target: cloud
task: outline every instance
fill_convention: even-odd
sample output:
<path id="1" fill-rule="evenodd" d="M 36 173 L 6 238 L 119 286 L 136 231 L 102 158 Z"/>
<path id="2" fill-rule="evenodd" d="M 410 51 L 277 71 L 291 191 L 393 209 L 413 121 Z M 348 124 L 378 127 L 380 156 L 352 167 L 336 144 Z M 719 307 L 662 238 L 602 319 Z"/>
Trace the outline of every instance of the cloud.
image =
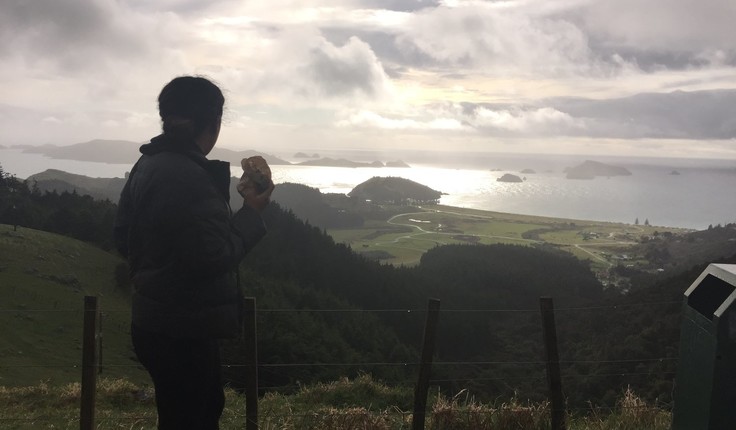
<path id="1" fill-rule="evenodd" d="M 415 13 L 397 41 L 408 59 L 418 53 L 433 59 L 438 67 L 483 70 L 490 75 L 505 75 L 522 73 L 528 76 L 538 76 L 571 75 L 583 73 L 609 73 L 607 68 L 618 68 L 619 65 L 596 58 L 590 49 L 587 35 L 575 23 L 561 15 L 551 16 L 532 14 L 520 7 L 501 8 L 492 2 L 482 5 L 475 3 L 461 3 L 455 7 L 440 7 Z"/>
<path id="2" fill-rule="evenodd" d="M 484 136 L 507 137 L 576 137 L 596 139 L 688 139 L 721 140 L 736 139 L 736 118 L 732 114 L 732 106 L 736 105 L 736 90 L 685 92 L 679 91 L 664 94 L 648 93 L 616 99 L 601 100 L 582 98 L 556 98 L 536 101 L 537 105 L 498 103 L 464 103 L 428 105 L 404 115 L 365 111 L 352 112 L 336 123 L 340 127 L 349 127 L 425 131 L 439 130 L 469 132 Z"/>
<path id="3" fill-rule="evenodd" d="M 54 116 L 48 116 L 42 119 L 43 124 L 44 123 L 53 124 L 62 124 L 63 122 L 62 120 Z"/>
<path id="4" fill-rule="evenodd" d="M 621 0 L 617 1 L 590 1 L 580 11 L 586 31 L 612 46 L 620 46 L 635 47 L 656 52 L 702 52 L 709 49 L 730 50 L 736 45 L 736 33 L 733 29 L 733 23 L 736 19 L 736 4 L 729 0 L 711 0 L 705 4 L 699 0 Z"/>
<path id="5" fill-rule="evenodd" d="M 133 12 L 115 2 L 100 0 L 56 0 L 52 2 L 43 2 L 16 0 L 10 0 L 3 5 L 3 13 L 0 17 L 1 51 L 7 54 L 11 52 L 22 52 L 25 58 L 34 62 L 57 64 L 62 70 L 68 69 L 73 70 L 88 68 L 91 64 L 99 67 L 100 61 L 115 55 L 130 56 L 148 52 L 154 41 L 146 39 L 145 35 L 137 25 L 139 21 Z"/>
<path id="6" fill-rule="evenodd" d="M 645 93 L 623 98 L 606 100 L 597 100 L 576 98 L 549 100 L 557 109 L 585 122 L 586 133 L 593 137 L 692 139 L 736 139 L 736 118 L 733 114 L 733 106 L 736 106 L 736 90 L 714 90 L 689 92 L 678 91 L 667 93 Z"/>
<path id="7" fill-rule="evenodd" d="M 591 140 L 692 139 L 722 140 L 731 146 L 736 130 L 733 116 L 736 58 L 736 4 L 731 0 L 620 0 L 347 0 L 246 2 L 239 0 L 64 0 L 46 1 L 4 0 L 0 17 L 0 79 L 5 83 L 0 98 L 0 123 L 6 139 L 23 139 L 30 142 L 121 137 L 140 140 L 158 131 L 155 96 L 167 80 L 182 74 L 203 74 L 216 80 L 226 92 L 230 122 L 240 141 L 256 136 L 265 141 L 361 142 L 371 146 L 371 130 L 379 130 L 382 142 L 429 142 L 441 133 L 444 139 L 484 141 L 567 139 Z"/>
<path id="8" fill-rule="evenodd" d="M 594 50 L 608 56 L 617 54 L 648 72 L 653 72 L 663 69 L 682 69 L 724 64 L 736 65 L 736 33 L 733 29 L 733 23 L 736 19 L 736 4 L 729 0 L 715 0 L 704 3 L 697 0 L 624 0 L 615 2 L 607 1 L 591 1 L 576 11 L 581 26 L 589 36 Z"/>
<path id="9" fill-rule="evenodd" d="M 368 45 L 357 38 L 353 37 L 346 44 L 338 47 L 326 41 L 322 41 L 319 46 L 312 49 L 308 56 L 308 61 L 305 67 L 313 82 L 317 87 L 320 94 L 330 97 L 351 96 L 357 92 L 370 97 L 376 96 L 383 92 L 388 83 L 388 79 L 379 60 Z"/>
<path id="10" fill-rule="evenodd" d="M 357 5 L 361 7 L 376 9 L 382 9 L 396 11 L 409 12 L 437 6 L 442 2 L 438 0 L 358 0 Z"/>
<path id="11" fill-rule="evenodd" d="M 291 108 L 305 105 L 328 108 L 363 102 L 368 103 L 385 98 L 391 93 L 391 81 L 384 70 L 381 62 L 368 44 L 356 37 L 351 37 L 342 44 L 329 41 L 316 30 L 298 26 L 267 30 L 271 34 L 263 38 L 258 48 L 259 52 L 254 52 L 250 49 L 230 54 L 230 67 L 212 69 L 212 75 L 221 81 L 227 81 L 236 103 L 261 103 L 286 106 Z"/>
<path id="12" fill-rule="evenodd" d="M 371 111 L 360 110 L 362 111 L 350 113 L 346 118 L 336 122 L 336 127 L 343 127 L 374 128 L 388 130 L 403 130 L 436 131 L 440 130 L 447 131 L 464 131 L 466 128 L 458 119 L 445 117 L 426 120 L 419 120 L 411 118 L 390 118 Z"/>
<path id="13" fill-rule="evenodd" d="M 499 110 L 495 110 L 480 106 L 474 111 L 471 120 L 473 125 L 482 132 L 508 132 L 526 135 L 561 135 L 572 134 L 583 127 L 582 121 L 574 118 L 570 115 L 550 107 L 545 107 L 533 109 L 524 109 L 520 108 Z"/>

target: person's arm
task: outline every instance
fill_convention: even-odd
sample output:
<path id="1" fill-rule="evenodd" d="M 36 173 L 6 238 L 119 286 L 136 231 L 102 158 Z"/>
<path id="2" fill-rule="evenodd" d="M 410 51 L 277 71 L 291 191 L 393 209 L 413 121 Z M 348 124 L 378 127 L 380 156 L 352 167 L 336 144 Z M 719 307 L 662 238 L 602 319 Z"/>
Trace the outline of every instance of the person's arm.
<path id="1" fill-rule="evenodd" d="M 266 205 L 259 206 L 254 200 L 255 207 L 247 203 L 232 217 L 221 198 L 211 189 L 192 182 L 190 186 L 178 187 L 174 195 L 167 196 L 171 203 L 166 211 L 170 214 L 170 218 L 166 223 L 175 241 L 173 249 L 183 270 L 195 277 L 205 277 L 225 273 L 237 266 L 242 259 L 260 240 L 266 234 L 266 228 L 259 211 Z M 258 198 L 257 203 L 266 204 L 269 194 Z"/>

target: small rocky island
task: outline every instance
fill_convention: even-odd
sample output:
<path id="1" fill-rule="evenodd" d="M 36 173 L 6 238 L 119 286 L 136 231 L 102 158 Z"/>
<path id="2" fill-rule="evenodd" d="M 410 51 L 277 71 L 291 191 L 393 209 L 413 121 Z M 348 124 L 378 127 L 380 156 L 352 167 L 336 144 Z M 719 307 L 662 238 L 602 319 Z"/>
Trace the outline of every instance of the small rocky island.
<path id="1" fill-rule="evenodd" d="M 369 200 L 375 203 L 407 204 L 411 203 L 426 204 L 438 204 L 442 193 L 424 185 L 410 180 L 398 177 L 374 177 L 353 188 L 348 194 L 349 197 L 364 200 Z"/>
<path id="2" fill-rule="evenodd" d="M 518 176 L 511 174 L 507 173 L 497 179 L 497 182 L 519 183 L 524 181 Z"/>
<path id="3" fill-rule="evenodd" d="M 633 174 L 630 171 L 622 167 L 610 165 L 595 161 L 587 160 L 580 165 L 573 167 L 569 167 L 565 169 L 567 179 L 593 179 L 598 176 L 612 177 L 615 176 L 629 176 Z"/>
<path id="4" fill-rule="evenodd" d="M 526 174 L 536 174 L 536 171 L 532 169 L 528 168 L 521 170 L 521 172 L 519 173 Z"/>

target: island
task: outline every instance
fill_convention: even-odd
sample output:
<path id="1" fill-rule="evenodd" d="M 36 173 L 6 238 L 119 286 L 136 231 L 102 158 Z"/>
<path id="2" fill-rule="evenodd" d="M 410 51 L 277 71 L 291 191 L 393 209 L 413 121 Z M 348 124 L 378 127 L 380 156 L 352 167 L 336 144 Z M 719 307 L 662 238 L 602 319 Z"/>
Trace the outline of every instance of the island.
<path id="1" fill-rule="evenodd" d="M 497 179 L 497 183 L 498 182 L 519 183 L 524 181 L 520 177 L 512 174 L 507 173 Z"/>
<path id="2" fill-rule="evenodd" d="M 527 168 L 520 171 L 522 172 L 519 173 L 526 174 L 536 174 L 536 171 L 532 169 Z"/>
<path id="3" fill-rule="evenodd" d="M 676 176 L 681 174 L 680 172 L 676 170 L 672 170 L 669 175 L 671 175 Z"/>
<path id="4" fill-rule="evenodd" d="M 319 158 L 319 154 L 315 153 L 311 155 L 311 156 L 303 152 L 297 152 L 294 156 L 294 158 Z"/>
<path id="5" fill-rule="evenodd" d="M 569 167 L 564 170 L 566 174 L 566 179 L 593 179 L 598 176 L 612 177 L 615 176 L 629 176 L 633 174 L 630 171 L 622 167 L 610 165 L 595 161 L 587 160 L 580 165 L 573 167 Z"/>
<path id="6" fill-rule="evenodd" d="M 410 180 L 398 177 L 374 177 L 353 188 L 348 194 L 349 197 L 376 203 L 409 204 L 438 204 L 442 193 L 427 186 Z"/>

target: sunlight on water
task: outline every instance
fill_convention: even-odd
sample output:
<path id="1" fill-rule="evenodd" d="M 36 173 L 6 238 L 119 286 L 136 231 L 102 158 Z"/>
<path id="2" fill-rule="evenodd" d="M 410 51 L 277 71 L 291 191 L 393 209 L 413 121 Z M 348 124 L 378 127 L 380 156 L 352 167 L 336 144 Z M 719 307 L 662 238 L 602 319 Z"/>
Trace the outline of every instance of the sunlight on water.
<path id="1" fill-rule="evenodd" d="M 355 186 L 375 176 L 396 176 L 412 180 L 444 193 L 440 204 L 485 210 L 576 219 L 632 223 L 638 217 L 642 223 L 647 218 L 653 225 L 672 226 L 702 229 L 711 224 L 736 222 L 736 169 L 682 169 L 682 175 L 670 175 L 670 167 L 640 166 L 631 168 L 633 175 L 607 178 L 601 177 L 591 180 L 569 180 L 559 171 L 523 175 L 519 172 L 505 171 L 451 169 L 428 166 L 414 165 L 410 168 L 350 168 L 287 166 L 272 166 L 275 183 L 293 182 L 306 184 L 319 189 L 324 193 L 347 193 Z M 496 181 L 505 173 L 512 173 L 527 179 L 521 183 L 509 183 Z"/>
<path id="2" fill-rule="evenodd" d="M 439 202 L 446 205 L 494 211 L 575 219 L 632 223 L 637 217 L 642 223 L 646 218 L 654 225 L 703 229 L 710 225 L 736 222 L 736 169 L 733 164 L 723 161 L 700 162 L 696 164 L 686 160 L 647 159 L 647 163 L 618 161 L 632 172 L 632 176 L 601 177 L 591 180 L 570 180 L 565 178 L 562 168 L 572 165 L 574 161 L 525 157 L 478 159 L 476 166 L 493 166 L 494 170 L 479 168 L 451 168 L 434 165 L 412 163 L 411 168 L 351 168 L 280 165 L 271 166 L 275 184 L 290 182 L 305 184 L 326 193 L 347 194 L 357 185 L 375 176 L 393 176 L 408 179 L 445 193 Z M 25 154 L 17 150 L 0 150 L 0 163 L 5 171 L 24 178 L 51 168 L 92 177 L 123 177 L 131 165 L 112 164 L 50 159 L 37 154 Z M 504 172 L 527 178 L 521 183 L 497 182 Z M 521 174 L 522 167 L 533 167 L 538 173 Z M 233 176 L 239 176 L 242 172 L 238 165 L 231 168 Z M 680 174 L 672 175 L 673 166 L 673 162 Z"/>

